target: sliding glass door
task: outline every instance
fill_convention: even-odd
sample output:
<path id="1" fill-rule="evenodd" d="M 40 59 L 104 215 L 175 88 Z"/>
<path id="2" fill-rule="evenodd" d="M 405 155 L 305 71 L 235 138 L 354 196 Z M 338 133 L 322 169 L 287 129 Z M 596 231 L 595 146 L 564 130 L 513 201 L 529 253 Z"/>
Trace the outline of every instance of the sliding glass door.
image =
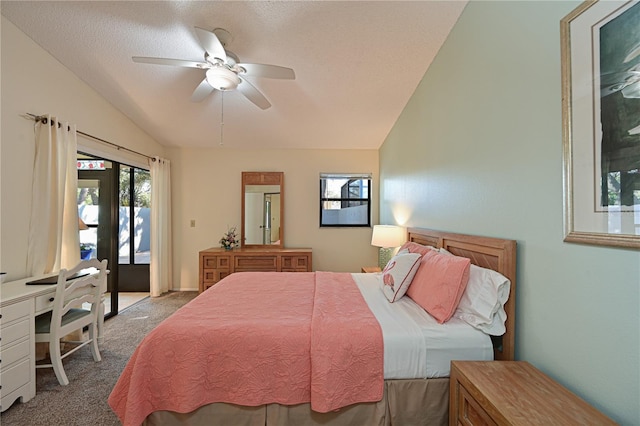
<path id="1" fill-rule="evenodd" d="M 118 261 L 120 273 L 119 288 L 120 292 L 149 292 L 150 286 L 149 264 L 150 260 L 150 193 L 151 185 L 149 171 L 125 165 L 120 165 L 119 174 L 119 217 L 118 240 Z"/>
<path id="2" fill-rule="evenodd" d="M 90 258 L 107 259 L 110 272 L 108 276 L 108 287 L 109 299 L 105 311 L 108 318 L 135 301 L 148 295 L 150 288 L 149 270 L 150 256 L 150 171 L 78 153 L 78 195 L 77 200 L 80 223 L 81 258 L 85 259 Z"/>

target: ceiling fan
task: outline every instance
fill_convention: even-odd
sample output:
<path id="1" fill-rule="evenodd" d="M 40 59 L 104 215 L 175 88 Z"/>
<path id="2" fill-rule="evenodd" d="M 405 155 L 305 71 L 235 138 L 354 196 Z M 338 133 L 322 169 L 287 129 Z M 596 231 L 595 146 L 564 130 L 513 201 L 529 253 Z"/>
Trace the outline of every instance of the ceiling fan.
<path id="1" fill-rule="evenodd" d="M 134 62 L 194 68 L 206 70 L 205 78 L 195 89 L 191 97 L 193 102 L 200 102 L 215 90 L 226 91 L 238 90 L 253 103 L 262 109 L 270 108 L 271 104 L 261 92 L 244 77 L 251 76 L 279 79 L 295 79 L 294 69 L 273 65 L 249 63 L 241 63 L 234 53 L 224 49 L 231 36 L 226 30 L 219 28 L 209 31 L 201 28 L 195 27 L 196 34 L 204 51 L 204 62 L 164 58 L 142 57 L 136 56 L 132 57 Z"/>

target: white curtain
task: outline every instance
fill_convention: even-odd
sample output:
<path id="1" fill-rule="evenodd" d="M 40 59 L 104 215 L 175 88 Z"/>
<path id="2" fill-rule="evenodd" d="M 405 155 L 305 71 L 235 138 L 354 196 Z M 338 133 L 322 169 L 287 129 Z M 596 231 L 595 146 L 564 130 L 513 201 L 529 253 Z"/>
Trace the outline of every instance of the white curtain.
<path id="1" fill-rule="evenodd" d="M 77 148 L 76 125 L 59 122 L 57 118 L 48 115 L 35 123 L 35 133 L 36 145 L 33 175 L 32 198 L 27 260 L 27 271 L 32 276 L 55 272 L 63 268 L 71 268 L 80 261 L 77 198 Z"/>
<path id="2" fill-rule="evenodd" d="M 171 206 L 170 161 L 156 157 L 150 161 L 151 183 L 151 202 L 150 275 L 150 292 L 152 298 L 169 291 L 172 273 L 172 251 L 171 228 Z"/>

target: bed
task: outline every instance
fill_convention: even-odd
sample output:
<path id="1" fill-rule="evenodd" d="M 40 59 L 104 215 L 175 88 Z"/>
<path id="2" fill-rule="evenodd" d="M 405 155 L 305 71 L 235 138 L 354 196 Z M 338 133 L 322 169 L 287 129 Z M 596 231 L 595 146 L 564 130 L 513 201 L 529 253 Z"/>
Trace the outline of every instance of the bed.
<path id="1" fill-rule="evenodd" d="M 503 332 L 490 335 L 462 320 L 461 308 L 443 322 L 436 320 L 406 295 L 393 303 L 381 302 L 378 295 L 385 284 L 381 274 L 353 274 L 324 272 L 294 273 L 246 273 L 232 274 L 179 310 L 152 331 L 136 349 L 109 398 L 109 403 L 124 425 L 206 424 L 211 425 L 375 425 L 448 424 L 449 362 L 454 359 L 513 359 L 515 313 L 516 241 L 451 233 L 418 228 L 408 228 L 408 242 L 418 249 L 432 247 L 439 255 L 423 254 L 441 260 L 444 255 L 472 264 L 474 269 L 495 271 L 508 280 L 508 299 L 501 305 Z M 396 347 L 394 341 L 412 333 L 413 337 Z M 453 336 L 465 336 L 463 341 Z"/>

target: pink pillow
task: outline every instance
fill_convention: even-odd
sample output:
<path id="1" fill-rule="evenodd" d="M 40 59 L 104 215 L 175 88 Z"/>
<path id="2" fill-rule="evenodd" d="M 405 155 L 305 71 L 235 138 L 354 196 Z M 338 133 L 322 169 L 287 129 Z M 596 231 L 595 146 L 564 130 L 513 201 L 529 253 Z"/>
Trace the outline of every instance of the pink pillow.
<path id="1" fill-rule="evenodd" d="M 400 253 L 403 250 L 407 250 L 411 253 L 417 253 L 424 256 L 424 254 L 430 251 L 438 251 L 438 249 L 434 247 L 422 245 L 414 242 L 409 241 L 403 244 L 399 250 Z"/>
<path id="2" fill-rule="evenodd" d="M 430 249 L 423 255 L 420 266 L 413 279 L 406 294 L 422 307 L 440 323 L 448 321 L 454 313 L 464 292 L 469 279 L 470 267 L 470 259 L 462 257 L 444 255 Z"/>

